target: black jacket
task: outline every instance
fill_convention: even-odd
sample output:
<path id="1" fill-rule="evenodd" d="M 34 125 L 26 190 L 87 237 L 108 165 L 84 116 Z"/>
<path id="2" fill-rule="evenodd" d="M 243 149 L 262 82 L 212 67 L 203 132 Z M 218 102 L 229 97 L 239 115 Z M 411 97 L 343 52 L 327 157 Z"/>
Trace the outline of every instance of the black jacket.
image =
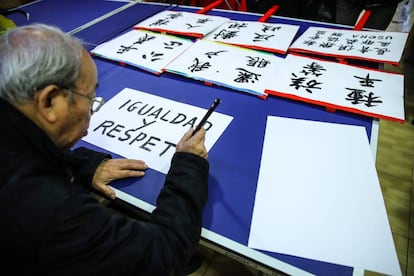
<path id="1" fill-rule="evenodd" d="M 164 185 L 157 200 L 157 207 L 151 215 L 149 222 L 139 221 L 116 214 L 97 202 L 91 194 L 91 180 L 97 166 L 107 155 L 83 148 L 72 151 L 60 151 L 51 141 L 34 123 L 4 100 L 0 98 L 0 203 L 0 265 L 3 271 L 8 271 L 16 275 L 168 275 L 171 270 L 180 271 L 199 240 L 201 228 L 202 212 L 207 197 L 208 163 L 205 159 L 188 153 L 175 153 Z"/>

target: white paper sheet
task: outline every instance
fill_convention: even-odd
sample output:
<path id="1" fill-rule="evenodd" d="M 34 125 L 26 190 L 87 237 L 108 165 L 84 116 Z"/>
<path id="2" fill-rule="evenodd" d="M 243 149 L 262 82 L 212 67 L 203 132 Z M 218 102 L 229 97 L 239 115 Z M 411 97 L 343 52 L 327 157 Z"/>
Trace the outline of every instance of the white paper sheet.
<path id="1" fill-rule="evenodd" d="M 369 270 L 392 275 L 401 275 L 400 269 L 382 195 L 365 129 L 362 127 L 284 118 L 269 116 L 267 122 L 257 189 L 248 246 L 259 249 Z"/>
<path id="2" fill-rule="evenodd" d="M 295 25 L 281 24 L 250 21 L 230 21 L 205 37 L 204 39 L 215 41 L 261 50 L 285 54 L 297 32 L 299 30 L 299 26 Z"/>
<path id="3" fill-rule="evenodd" d="M 373 31 L 349 30 L 315 27 L 309 27 L 291 46 L 288 50 L 296 51 L 317 53 L 330 56 L 346 58 L 352 58 L 398 64 L 400 60 L 408 37 L 408 33 L 395 32 Z"/>
<path id="4" fill-rule="evenodd" d="M 268 88 L 267 93 L 274 94 L 313 103 L 348 111 L 359 113 L 369 116 L 403 122 L 405 118 L 404 105 L 404 76 L 400 74 L 390 73 L 332 62 L 319 60 L 295 55 L 288 55 L 283 64 L 284 70 L 279 70 L 274 80 Z"/>
<path id="5" fill-rule="evenodd" d="M 214 30 L 223 24 L 229 21 L 230 19 L 225 17 L 200 14 L 189 12 L 166 10 L 168 11 L 162 11 L 143 21 L 135 25 L 134 28 L 139 29 L 144 29 L 175 34 L 179 34 L 201 38 Z"/>
<path id="6" fill-rule="evenodd" d="M 210 82 L 214 84 L 249 93 L 260 96 L 263 96 L 266 88 L 270 87 L 270 84 L 275 81 L 275 75 L 281 67 L 281 63 L 285 59 L 276 56 L 272 54 L 221 43 L 204 40 L 198 40 L 186 51 L 166 67 L 166 71 L 182 75 L 202 81 Z"/>
<path id="7" fill-rule="evenodd" d="M 128 64 L 153 73 L 158 74 L 162 73 L 164 67 L 188 48 L 194 43 L 191 40 L 164 34 L 140 30 L 132 30 L 107 42 L 103 43 L 99 45 L 90 52 L 96 55 L 112 60 Z"/>
<path id="8" fill-rule="evenodd" d="M 189 128 L 197 125 L 210 106 L 205 109 L 178 102 L 129 88 L 125 88 L 108 101 L 99 111 L 92 116 L 87 136 L 83 140 L 127 158 L 137 159 L 145 161 L 149 167 L 163 173 L 167 173 L 171 159 L 175 151 L 175 145 Z M 210 150 L 234 118 L 214 111 L 204 127 L 207 131 L 205 143 L 207 150 Z"/>

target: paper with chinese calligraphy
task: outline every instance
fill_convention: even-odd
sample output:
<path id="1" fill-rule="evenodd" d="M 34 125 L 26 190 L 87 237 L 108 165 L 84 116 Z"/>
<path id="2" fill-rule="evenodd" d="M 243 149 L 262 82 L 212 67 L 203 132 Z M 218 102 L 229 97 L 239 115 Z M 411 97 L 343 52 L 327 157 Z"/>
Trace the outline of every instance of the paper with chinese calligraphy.
<path id="1" fill-rule="evenodd" d="M 268 116 L 263 149 L 248 246 L 259 249 L 378 272 L 388 275 L 401 275 L 399 264 L 380 186 L 365 129 L 363 127 Z"/>
<path id="2" fill-rule="evenodd" d="M 373 31 L 350 30 L 334 29 L 318 27 L 309 27 L 291 46 L 288 50 L 293 51 L 318 54 L 335 57 L 361 59 L 394 64 L 397 66 L 400 60 L 408 37 L 408 33 L 395 32 Z"/>
<path id="3" fill-rule="evenodd" d="M 156 74 L 161 74 L 165 66 L 193 44 L 191 40 L 163 34 L 140 30 L 132 30 L 124 34 L 109 41 L 99 45 L 90 52 L 93 54 L 108 59 L 120 62 L 137 67 L 143 70 Z"/>
<path id="4" fill-rule="evenodd" d="M 127 158 L 143 160 L 153 169 L 163 173 L 167 173 L 171 159 L 175 151 L 175 146 L 184 134 L 191 127 L 195 128 L 206 112 L 206 109 L 185 104 L 136 90 L 125 88 L 111 99 L 96 113 L 92 116 L 87 136 L 83 140 Z M 210 150 L 230 123 L 233 117 L 213 111 L 204 127 L 207 131 L 205 143 L 207 150 Z"/>
<path id="5" fill-rule="evenodd" d="M 249 21 L 230 21 L 205 37 L 207 39 L 240 46 L 260 50 L 284 54 L 286 53 L 296 34 L 300 26 L 284 24 L 268 23 Z"/>
<path id="6" fill-rule="evenodd" d="M 223 24 L 229 21 L 231 19 L 224 17 L 199 14 L 188 12 L 167 10 L 160 12 L 149 18 L 135 25 L 134 28 L 139 29 L 143 29 L 160 32 L 164 32 L 168 33 L 201 38 L 214 30 Z"/>
<path id="7" fill-rule="evenodd" d="M 377 118 L 386 119 L 400 122 L 404 122 L 404 76 L 400 74 L 390 73 L 332 62 L 319 60 L 295 55 L 288 55 L 283 65 L 284 69 L 279 71 L 277 75 L 277 81 L 273 82 L 266 92 L 271 94 L 299 100 L 324 106 L 334 109 L 343 110 Z"/>
<path id="8" fill-rule="evenodd" d="M 207 41 L 203 39 L 196 42 L 184 53 L 166 67 L 166 71 L 186 76 L 198 80 L 207 82 L 260 96 L 263 96 L 266 88 L 270 87 L 270 83 L 275 81 L 275 74 L 281 68 L 280 64 L 284 59 L 269 53 L 257 51 L 235 46 L 217 42 Z"/>

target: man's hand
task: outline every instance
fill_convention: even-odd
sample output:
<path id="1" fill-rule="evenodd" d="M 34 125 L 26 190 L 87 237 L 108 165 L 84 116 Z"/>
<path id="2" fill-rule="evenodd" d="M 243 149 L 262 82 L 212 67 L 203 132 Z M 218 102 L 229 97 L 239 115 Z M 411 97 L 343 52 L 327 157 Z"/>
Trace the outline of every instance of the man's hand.
<path id="1" fill-rule="evenodd" d="M 92 187 L 106 195 L 112 199 L 116 198 L 115 191 L 107 185 L 112 181 L 118 179 L 133 177 L 141 177 L 146 173 L 144 172 L 148 167 L 144 161 L 139 160 L 125 159 L 119 158 L 121 159 L 108 159 L 103 161 L 97 168 L 94 175 L 92 183 Z"/>
<path id="2" fill-rule="evenodd" d="M 206 132 L 204 128 L 202 128 L 193 134 L 194 129 L 191 129 L 184 134 L 184 135 L 179 142 L 176 147 L 176 151 L 179 152 L 186 152 L 190 153 L 206 158 L 208 157 L 208 153 L 204 143 L 205 141 L 205 136 Z"/>

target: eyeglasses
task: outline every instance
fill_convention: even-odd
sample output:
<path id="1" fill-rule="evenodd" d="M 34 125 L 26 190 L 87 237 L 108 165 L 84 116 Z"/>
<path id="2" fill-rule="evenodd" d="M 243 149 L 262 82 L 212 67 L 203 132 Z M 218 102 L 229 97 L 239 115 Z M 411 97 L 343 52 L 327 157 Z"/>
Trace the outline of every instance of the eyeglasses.
<path id="1" fill-rule="evenodd" d="M 103 97 L 95 97 L 93 98 L 86 95 L 80 93 L 75 90 L 76 89 L 71 88 L 63 87 L 74 94 L 81 96 L 88 99 L 90 101 L 91 105 L 91 109 L 92 113 L 94 113 L 96 112 L 104 105 L 105 101 Z"/>

